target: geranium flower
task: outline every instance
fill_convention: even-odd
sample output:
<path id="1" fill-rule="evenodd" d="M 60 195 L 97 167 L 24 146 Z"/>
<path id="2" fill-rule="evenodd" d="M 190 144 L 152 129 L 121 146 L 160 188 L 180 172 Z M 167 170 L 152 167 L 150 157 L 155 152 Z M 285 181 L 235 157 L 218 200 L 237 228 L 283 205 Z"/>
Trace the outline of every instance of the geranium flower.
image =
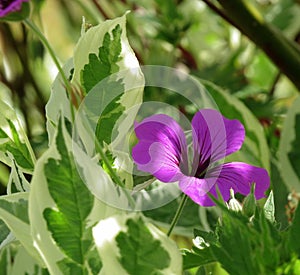
<path id="1" fill-rule="evenodd" d="M 145 119 L 141 122 L 135 124 L 135 132 L 139 142 L 133 147 L 132 154 L 133 159 L 139 170 L 150 173 L 162 182 L 174 182 L 178 181 L 180 189 L 195 202 L 202 206 L 210 206 L 214 205 L 213 201 L 209 198 L 208 193 L 210 193 L 217 198 L 217 186 L 225 202 L 229 200 L 231 187 L 236 192 L 247 196 L 250 192 L 252 183 L 255 183 L 255 198 L 259 199 L 265 196 L 265 191 L 269 188 L 270 180 L 267 171 L 264 169 L 240 162 L 233 162 L 220 164 L 219 161 L 241 148 L 245 137 L 245 131 L 243 125 L 237 120 L 230 120 L 222 116 L 218 111 L 210 109 L 203 109 L 196 113 L 191 122 L 192 128 L 192 147 L 193 155 L 189 162 L 187 141 L 184 132 L 177 122 L 169 116 L 161 114 L 151 116 Z"/>
<path id="2" fill-rule="evenodd" d="M 15 12 L 20 10 L 23 2 L 28 2 L 28 0 L 1 0 L 0 3 L 0 17 L 3 17 L 12 12 Z"/>

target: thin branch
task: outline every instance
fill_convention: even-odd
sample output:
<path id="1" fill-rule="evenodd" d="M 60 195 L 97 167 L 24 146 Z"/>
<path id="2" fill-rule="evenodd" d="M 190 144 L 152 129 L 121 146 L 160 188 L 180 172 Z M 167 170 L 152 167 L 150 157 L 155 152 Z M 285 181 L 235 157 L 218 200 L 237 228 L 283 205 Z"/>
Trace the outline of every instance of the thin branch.
<path id="1" fill-rule="evenodd" d="M 243 0 L 218 0 L 226 14 L 238 29 L 266 53 L 266 54 L 280 70 L 283 73 L 289 78 L 300 91 L 300 79 L 299 75 L 300 67 L 300 48 L 294 41 L 287 39 L 281 31 L 274 26 L 267 23 L 264 19 L 254 7 L 250 6 L 251 4 Z"/>

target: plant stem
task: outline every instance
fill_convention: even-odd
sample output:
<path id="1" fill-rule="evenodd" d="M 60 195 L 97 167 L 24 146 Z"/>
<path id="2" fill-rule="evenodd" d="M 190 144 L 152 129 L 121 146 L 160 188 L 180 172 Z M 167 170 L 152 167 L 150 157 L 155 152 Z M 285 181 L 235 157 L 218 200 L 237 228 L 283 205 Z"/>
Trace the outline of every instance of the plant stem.
<path id="1" fill-rule="evenodd" d="M 34 23 L 28 19 L 25 19 L 24 22 L 39 38 L 44 45 L 47 49 L 61 76 L 65 86 L 68 91 L 71 91 L 71 86 L 58 60 L 54 51 L 46 38 Z"/>
<path id="2" fill-rule="evenodd" d="M 184 207 L 186 202 L 188 198 L 189 197 L 185 194 L 184 193 L 179 204 L 178 208 L 172 221 L 169 229 L 167 233 L 167 236 L 170 236 L 173 230 L 179 219 Z"/>
<path id="3" fill-rule="evenodd" d="M 68 79 L 59 62 L 54 51 L 46 38 L 43 34 L 33 22 L 28 19 L 25 19 L 24 21 L 27 26 L 36 34 L 47 49 L 52 59 L 55 64 L 64 83 L 65 87 L 71 98 L 72 98 L 72 88 Z M 73 122 L 75 117 L 74 110 L 72 104 L 72 102 L 70 99 L 70 107 L 71 115 L 73 120 Z"/>
<path id="4" fill-rule="evenodd" d="M 227 22 L 229 17 L 231 23 L 236 27 L 266 53 L 266 54 L 274 63 L 294 84 L 300 91 L 300 79 L 299 75 L 300 67 L 300 48 L 295 42 L 286 38 L 281 31 L 265 21 L 263 17 L 259 13 L 248 1 L 242 0 L 218 0 L 218 1 L 222 7 L 222 11 L 226 16 L 222 18 L 226 18 Z"/>

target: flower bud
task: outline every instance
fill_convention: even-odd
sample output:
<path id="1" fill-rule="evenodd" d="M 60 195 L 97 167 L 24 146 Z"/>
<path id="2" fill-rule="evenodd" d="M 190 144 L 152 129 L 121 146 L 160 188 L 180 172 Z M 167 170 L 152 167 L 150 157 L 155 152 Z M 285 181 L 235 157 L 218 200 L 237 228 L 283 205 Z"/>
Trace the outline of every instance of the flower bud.
<path id="1" fill-rule="evenodd" d="M 229 209 L 237 212 L 242 211 L 242 207 L 238 200 L 235 199 L 234 195 L 234 191 L 231 187 L 230 192 L 230 196 L 231 198 L 228 203 L 228 207 Z"/>
<path id="2" fill-rule="evenodd" d="M 255 183 L 253 183 L 251 187 L 251 191 L 250 193 L 245 199 L 243 203 L 243 213 L 248 217 L 250 217 L 254 215 L 256 208 L 256 200 L 254 194 L 255 187 Z"/>

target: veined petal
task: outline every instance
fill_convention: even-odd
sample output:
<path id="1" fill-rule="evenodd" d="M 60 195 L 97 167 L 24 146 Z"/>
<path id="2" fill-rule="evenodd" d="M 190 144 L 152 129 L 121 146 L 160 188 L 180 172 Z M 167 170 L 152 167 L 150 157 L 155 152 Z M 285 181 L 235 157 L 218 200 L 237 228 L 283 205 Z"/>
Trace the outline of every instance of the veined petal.
<path id="1" fill-rule="evenodd" d="M 142 122 L 135 125 L 135 132 L 139 142 L 132 148 L 132 156 L 139 170 L 150 173 L 162 181 L 169 182 L 177 181 L 177 176 L 180 171 L 187 171 L 188 164 L 187 161 L 187 148 L 185 136 L 183 131 L 179 125 L 175 120 L 168 116 L 160 114 L 161 115 L 154 115 L 143 120 Z"/>
<path id="2" fill-rule="evenodd" d="M 240 149 L 244 140 L 245 132 L 243 125 L 237 120 L 230 120 L 222 116 L 218 111 L 211 109 L 203 109 L 196 113 L 192 120 L 193 136 L 194 150 L 195 154 L 193 163 L 194 173 L 198 173 L 207 168 L 210 163 L 217 161 L 234 152 Z"/>
<path id="3" fill-rule="evenodd" d="M 270 179 L 268 173 L 265 169 L 240 162 L 233 162 L 229 163 L 226 163 L 209 170 L 206 176 L 210 178 L 217 178 L 217 185 L 222 195 L 224 200 L 227 201 L 230 197 L 230 188 L 232 188 L 235 193 L 239 193 L 246 196 L 250 193 L 252 183 L 255 183 L 255 190 L 254 194 L 257 200 L 265 197 L 265 192 L 269 187 L 270 183 Z"/>
<path id="4" fill-rule="evenodd" d="M 212 206 L 216 204 L 209 198 L 208 193 L 210 193 L 217 198 L 216 186 L 219 190 L 225 202 L 230 199 L 230 190 L 231 188 L 235 191 L 233 192 L 242 194 L 246 196 L 250 193 L 252 183 L 255 183 L 255 196 L 257 200 L 265 197 L 265 192 L 268 188 L 270 184 L 270 177 L 265 169 L 253 166 L 245 163 L 237 162 L 233 162 L 217 166 L 207 171 L 205 178 L 201 179 L 193 177 L 182 176 L 179 181 L 179 186 L 182 191 L 190 197 L 193 201 L 202 206 Z"/>

